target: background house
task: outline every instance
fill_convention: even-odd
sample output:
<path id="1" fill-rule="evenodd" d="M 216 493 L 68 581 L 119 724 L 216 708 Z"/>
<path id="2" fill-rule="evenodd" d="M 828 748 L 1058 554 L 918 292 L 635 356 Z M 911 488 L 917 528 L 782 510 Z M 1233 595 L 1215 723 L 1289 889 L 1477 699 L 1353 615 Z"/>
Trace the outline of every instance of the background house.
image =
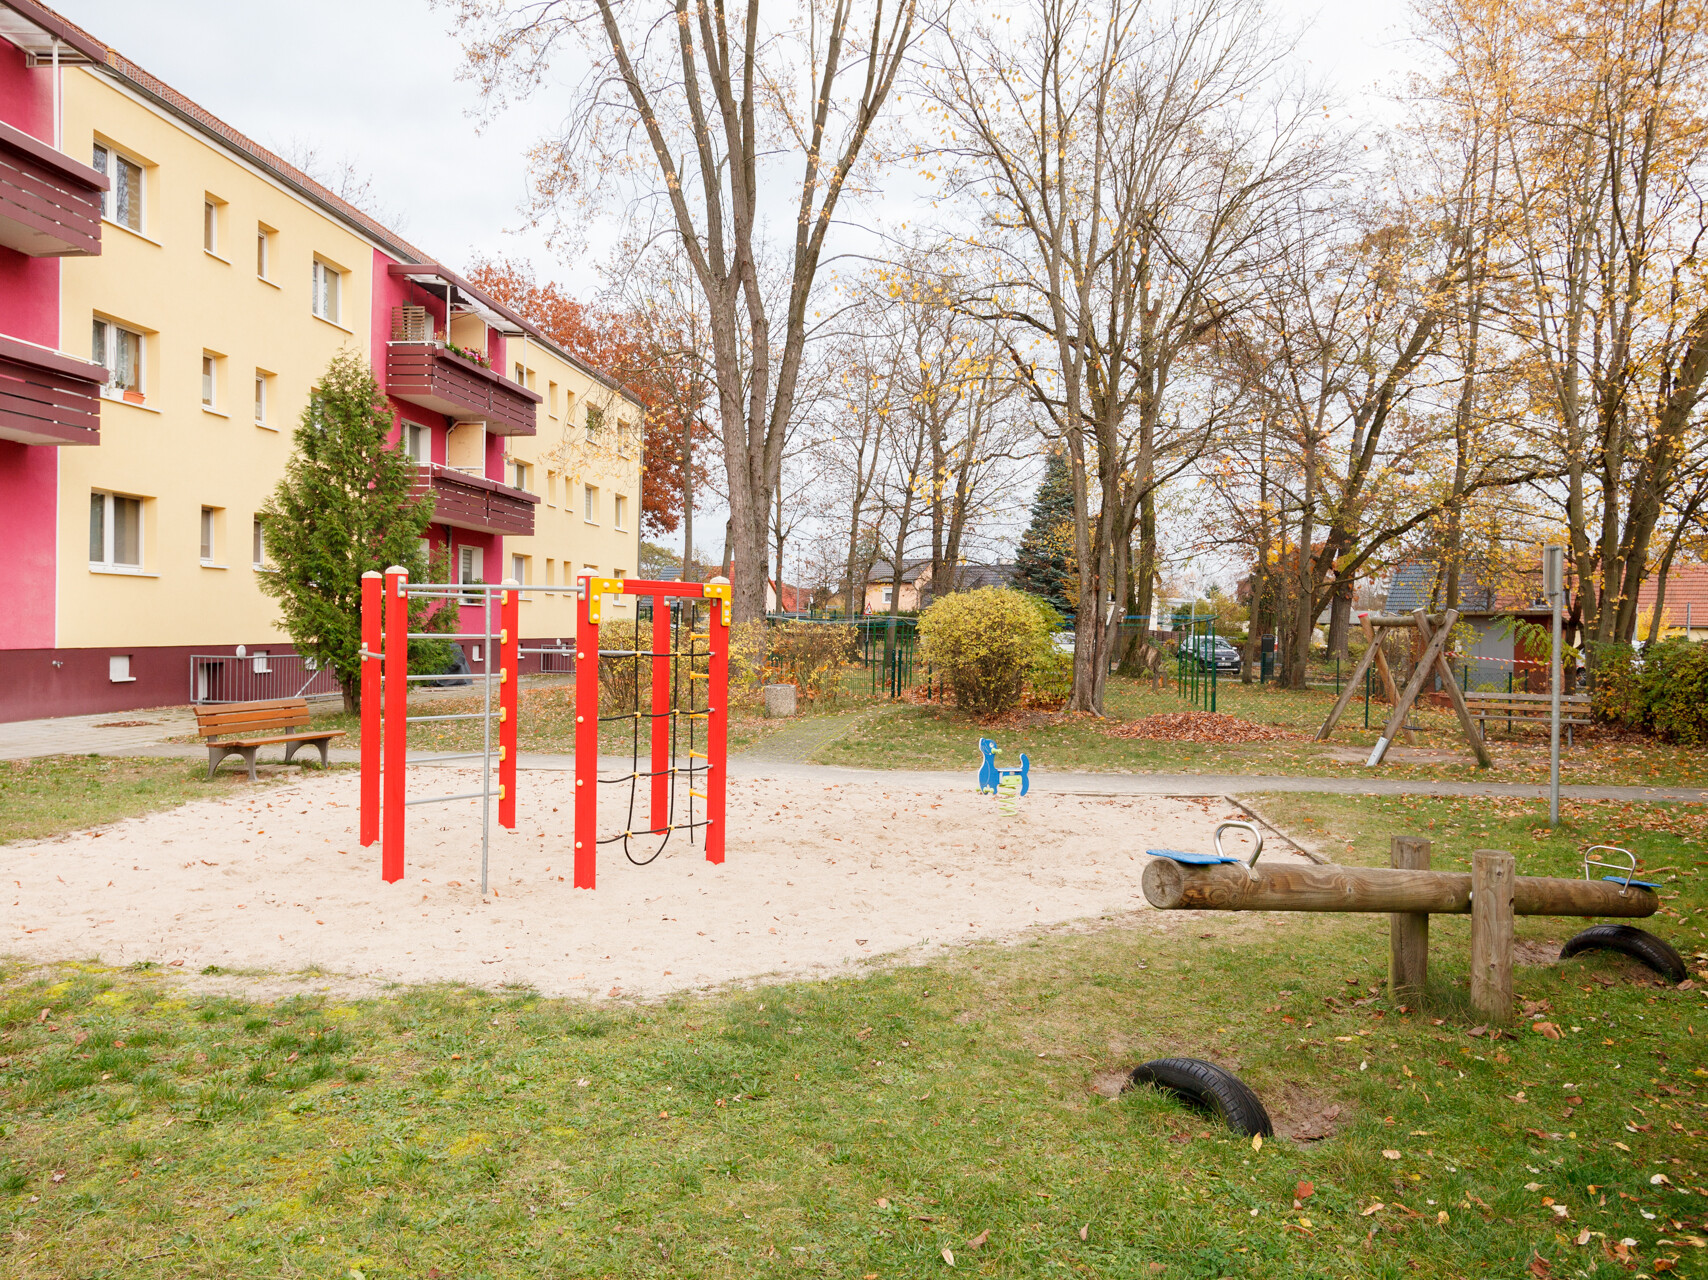
<path id="1" fill-rule="evenodd" d="M 899 587 L 896 583 L 893 562 L 880 560 L 874 563 L 867 576 L 863 612 L 870 614 L 889 613 L 892 591 L 899 590 L 899 613 L 917 612 L 943 592 L 935 589 L 932 580 L 932 564 L 928 558 L 904 561 Z M 948 591 L 968 591 L 988 586 L 1012 587 L 1016 578 L 1016 566 L 1012 564 L 964 564 L 955 567 L 954 579 Z"/>

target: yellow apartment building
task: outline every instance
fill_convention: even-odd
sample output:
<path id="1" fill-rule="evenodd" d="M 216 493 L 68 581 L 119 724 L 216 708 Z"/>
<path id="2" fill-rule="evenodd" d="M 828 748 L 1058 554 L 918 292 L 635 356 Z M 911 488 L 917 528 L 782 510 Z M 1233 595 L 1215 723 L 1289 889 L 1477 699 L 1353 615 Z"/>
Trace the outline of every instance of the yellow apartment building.
<path id="1" fill-rule="evenodd" d="M 32 0 L 0 0 L 0 191 L 27 188 L 23 201 L 0 194 L 0 506 L 21 548 L 30 606 L 0 623 L 0 719 L 330 691 L 331 681 L 295 655 L 259 582 L 266 571 L 265 533 L 257 516 L 283 472 L 311 386 L 336 352 L 353 349 L 370 361 L 436 512 L 428 541 L 447 552 L 456 580 L 568 584 L 579 571 L 627 577 L 638 566 L 642 404 L 482 291 L 100 42 Z M 574 629 L 571 597 L 533 599 L 524 607 L 523 644 L 569 640 Z M 467 654 L 477 672 L 487 655 Z"/>

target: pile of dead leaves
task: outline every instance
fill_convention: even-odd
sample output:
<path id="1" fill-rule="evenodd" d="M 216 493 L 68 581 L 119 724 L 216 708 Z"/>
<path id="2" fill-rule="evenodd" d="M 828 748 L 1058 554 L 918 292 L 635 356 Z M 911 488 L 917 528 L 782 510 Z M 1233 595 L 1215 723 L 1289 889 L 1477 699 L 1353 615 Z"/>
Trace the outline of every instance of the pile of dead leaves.
<path id="1" fill-rule="evenodd" d="M 1255 724 L 1229 715 L 1205 712 L 1175 712 L 1154 714 L 1130 721 L 1109 723 L 1104 730 L 1109 736 L 1127 740 L 1137 739 L 1218 744 L 1233 744 L 1296 740 L 1302 735 L 1281 727 Z"/>

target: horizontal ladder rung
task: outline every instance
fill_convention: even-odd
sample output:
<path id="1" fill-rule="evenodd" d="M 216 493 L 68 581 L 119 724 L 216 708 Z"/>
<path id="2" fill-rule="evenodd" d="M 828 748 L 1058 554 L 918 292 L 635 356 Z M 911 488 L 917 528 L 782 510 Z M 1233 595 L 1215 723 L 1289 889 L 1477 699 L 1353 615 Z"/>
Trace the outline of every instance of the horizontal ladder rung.
<path id="1" fill-rule="evenodd" d="M 491 791 L 406 799 L 405 807 L 424 804 L 486 798 L 496 794 Z"/>

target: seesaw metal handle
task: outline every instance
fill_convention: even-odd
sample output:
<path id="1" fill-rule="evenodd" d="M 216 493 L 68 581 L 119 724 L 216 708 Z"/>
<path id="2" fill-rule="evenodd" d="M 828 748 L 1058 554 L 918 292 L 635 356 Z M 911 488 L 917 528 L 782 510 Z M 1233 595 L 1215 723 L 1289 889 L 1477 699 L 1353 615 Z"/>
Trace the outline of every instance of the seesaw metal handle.
<path id="1" fill-rule="evenodd" d="M 1597 845 L 1584 850 L 1584 871 L 1586 880 L 1593 879 L 1592 868 L 1617 873 L 1615 878 L 1622 879 L 1621 896 L 1626 896 L 1636 873 L 1637 859 L 1631 851 L 1617 846 Z M 1622 865 L 1596 859 L 1590 856 L 1598 852 L 1617 853 L 1627 861 Z"/>
<path id="2" fill-rule="evenodd" d="M 1261 854 L 1264 842 L 1262 834 L 1254 824 L 1248 821 L 1234 820 L 1221 823 L 1216 827 L 1213 838 L 1214 848 L 1218 856 L 1228 857 L 1222 847 L 1222 832 L 1231 828 L 1241 829 L 1247 832 L 1255 842 L 1255 847 L 1249 859 L 1245 864 L 1248 869 L 1255 866 Z"/>

